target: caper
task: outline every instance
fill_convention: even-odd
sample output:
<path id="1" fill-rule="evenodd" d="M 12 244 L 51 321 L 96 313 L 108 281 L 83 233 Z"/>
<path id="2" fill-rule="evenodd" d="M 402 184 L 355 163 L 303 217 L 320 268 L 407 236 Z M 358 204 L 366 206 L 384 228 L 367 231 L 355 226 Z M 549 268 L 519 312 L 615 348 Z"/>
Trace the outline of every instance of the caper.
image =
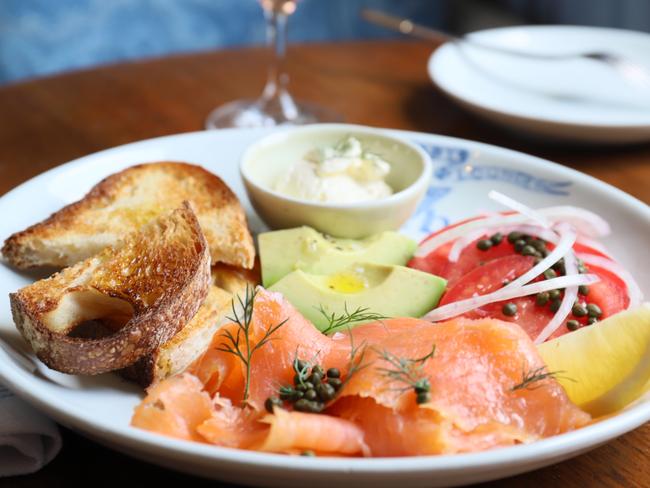
<path id="1" fill-rule="evenodd" d="M 420 392 L 416 394 L 416 403 L 419 404 L 423 404 L 428 402 L 430 398 L 430 396 L 429 392 Z"/>
<path id="2" fill-rule="evenodd" d="M 321 402 L 314 401 L 310 401 L 303 398 L 295 402 L 294 409 L 298 411 L 305 412 L 318 413 L 323 410 L 324 406 Z"/>
<path id="3" fill-rule="evenodd" d="M 279 388 L 279 395 L 282 400 L 288 401 L 294 399 L 296 396 L 297 391 L 292 387 L 290 386 L 283 386 Z"/>
<path id="4" fill-rule="evenodd" d="M 587 315 L 588 313 L 587 309 L 583 304 L 579 303 L 575 303 L 572 308 L 572 314 L 576 317 L 583 317 Z"/>
<path id="5" fill-rule="evenodd" d="M 566 325 L 568 329 L 568 330 L 573 331 L 578 330 L 576 329 L 580 328 L 580 323 L 576 320 L 575 320 L 572 319 L 567 321 Z"/>
<path id="6" fill-rule="evenodd" d="M 304 398 L 308 400 L 316 400 L 318 396 L 318 395 L 314 389 L 310 389 L 306 391 L 304 395 Z"/>
<path id="7" fill-rule="evenodd" d="M 330 378 L 340 378 L 340 370 L 337 368 L 329 368 L 327 371 L 327 377 Z M 331 385 L 331 380 L 330 383 Z"/>
<path id="8" fill-rule="evenodd" d="M 559 274 L 565 274 L 565 266 L 564 259 L 562 258 L 553 265 L 552 268 Z"/>
<path id="9" fill-rule="evenodd" d="M 272 397 L 267 398 L 264 405 L 266 410 L 270 413 L 274 413 L 273 412 L 274 407 L 281 407 L 283 404 L 282 400 L 276 397 L 272 396 Z"/>
<path id="10" fill-rule="evenodd" d="M 550 301 L 550 297 L 548 292 L 541 292 L 536 295 L 536 304 L 539 306 L 544 306 Z"/>
<path id="11" fill-rule="evenodd" d="M 414 387 L 414 389 L 416 393 L 429 392 L 431 387 L 428 379 L 424 378 L 419 380 L 415 382 Z"/>
<path id="12" fill-rule="evenodd" d="M 294 359 L 294 370 L 300 372 L 306 371 L 308 369 L 309 365 L 306 361 L 300 359 L 296 359 L 295 361 Z"/>
<path id="13" fill-rule="evenodd" d="M 298 411 L 307 411 L 310 401 L 303 398 L 298 400 L 294 403 L 294 409 Z"/>
<path id="14" fill-rule="evenodd" d="M 333 388 L 337 390 L 342 386 L 342 382 L 341 379 L 337 378 L 329 378 L 328 380 L 328 384 L 332 386 Z"/>
<path id="15" fill-rule="evenodd" d="M 312 401 L 310 405 L 310 411 L 313 413 L 319 413 L 324 410 L 325 406 L 324 403 L 316 401 Z"/>
<path id="16" fill-rule="evenodd" d="M 311 372 L 313 373 L 309 376 L 308 381 L 314 385 L 316 385 L 322 381 L 323 376 L 318 372 Z"/>
<path id="17" fill-rule="evenodd" d="M 546 243 L 542 240 L 532 240 L 530 243 L 531 246 L 535 248 L 538 252 L 546 251 Z"/>
<path id="18" fill-rule="evenodd" d="M 321 377 L 322 379 L 325 375 L 325 372 L 323 368 L 319 365 L 316 365 L 312 368 L 311 373 L 314 374 L 319 374 Z"/>
<path id="19" fill-rule="evenodd" d="M 324 404 L 322 402 L 314 401 L 310 401 L 303 398 L 297 401 L 294 405 L 294 410 L 304 412 L 317 413 L 321 412 L 324 408 Z"/>
<path id="20" fill-rule="evenodd" d="M 490 237 L 491 244 L 495 246 L 500 244 L 503 240 L 503 234 L 499 232 L 498 232 L 494 234 Z"/>
<path id="21" fill-rule="evenodd" d="M 489 250 L 492 246 L 492 241 L 488 239 L 482 239 L 477 242 L 477 248 L 480 250 L 485 251 Z"/>
<path id="22" fill-rule="evenodd" d="M 312 389 L 315 387 L 314 386 L 311 382 L 307 381 L 304 382 L 296 386 L 296 390 L 299 391 L 305 392 L 310 389 Z"/>
<path id="23" fill-rule="evenodd" d="M 503 287 L 507 286 L 510 282 L 508 279 L 506 279 L 502 281 L 502 285 Z"/>
<path id="24" fill-rule="evenodd" d="M 546 270 L 545 270 L 543 274 L 544 278 L 547 279 L 551 279 L 557 277 L 557 273 L 552 269 L 550 268 Z"/>
<path id="25" fill-rule="evenodd" d="M 302 456 L 309 457 L 315 457 L 316 455 L 314 451 L 310 450 L 304 450 L 306 451 L 302 451 L 300 455 Z"/>
<path id="26" fill-rule="evenodd" d="M 320 399 L 325 402 L 333 399 L 336 393 L 335 388 L 331 384 L 327 383 L 321 383 L 316 387 L 316 391 Z"/>
<path id="27" fill-rule="evenodd" d="M 581 295 L 586 296 L 589 294 L 589 286 L 585 285 L 580 285 L 578 289 L 578 293 Z"/>
<path id="28" fill-rule="evenodd" d="M 598 322 L 598 318 L 594 317 L 588 317 L 587 321 L 587 325 L 592 325 Z"/>
<path id="29" fill-rule="evenodd" d="M 561 297 L 561 291 L 557 289 L 555 289 L 549 291 L 549 296 L 551 300 L 559 300 Z"/>
<path id="30" fill-rule="evenodd" d="M 589 303 L 586 307 L 589 317 L 591 317 L 600 318 L 602 315 L 602 311 L 599 306 L 594 303 Z"/>
<path id="31" fill-rule="evenodd" d="M 522 234 L 521 232 L 513 231 L 508 234 L 507 239 L 511 244 L 513 244 L 517 241 L 521 239 L 523 235 Z"/>
<path id="32" fill-rule="evenodd" d="M 521 254 L 525 256 L 538 256 L 539 254 L 537 250 L 533 247 L 530 245 L 525 245 L 521 251 Z"/>
<path id="33" fill-rule="evenodd" d="M 561 300 L 557 299 L 558 300 L 552 300 L 549 306 L 549 310 L 554 313 L 558 311 L 561 305 Z"/>
<path id="34" fill-rule="evenodd" d="M 539 264 L 542 260 L 542 258 L 540 257 L 535 257 L 533 263 L 534 261 L 534 265 L 535 265 Z"/>
<path id="35" fill-rule="evenodd" d="M 521 253 L 523 249 L 526 245 L 526 242 L 522 239 L 520 239 L 514 242 L 514 248 L 515 252 L 520 253 Z"/>
<path id="36" fill-rule="evenodd" d="M 517 306 L 515 303 L 509 302 L 505 304 L 504 304 L 502 308 L 502 313 L 506 316 L 512 316 L 516 315 L 517 311 Z"/>

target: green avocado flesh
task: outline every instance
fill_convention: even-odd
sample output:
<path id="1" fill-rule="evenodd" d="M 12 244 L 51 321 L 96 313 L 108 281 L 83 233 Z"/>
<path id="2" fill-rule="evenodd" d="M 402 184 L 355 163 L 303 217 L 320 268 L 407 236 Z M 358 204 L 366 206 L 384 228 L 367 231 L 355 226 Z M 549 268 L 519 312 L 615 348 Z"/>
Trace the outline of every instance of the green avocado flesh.
<path id="1" fill-rule="evenodd" d="M 329 314 L 339 316 L 347 310 L 350 314 L 359 308 L 365 308 L 370 312 L 390 317 L 419 317 L 436 307 L 446 285 L 446 280 L 431 274 L 401 266 L 370 263 L 356 263 L 345 269 L 329 275 L 312 274 L 301 270 L 293 271 L 268 289 L 280 292 L 309 320 L 320 330 L 326 329 L 329 323 L 326 317 L 319 311 L 320 306 Z"/>
<path id="2" fill-rule="evenodd" d="M 258 236 L 263 286 L 267 288 L 297 269 L 313 274 L 332 274 L 348 267 L 354 263 L 361 262 L 384 264 L 405 265 L 412 256 L 417 246 L 413 240 L 396 232 L 386 231 L 363 240 L 341 239 L 326 236 L 309 227 L 290 229 L 263 233 Z"/>

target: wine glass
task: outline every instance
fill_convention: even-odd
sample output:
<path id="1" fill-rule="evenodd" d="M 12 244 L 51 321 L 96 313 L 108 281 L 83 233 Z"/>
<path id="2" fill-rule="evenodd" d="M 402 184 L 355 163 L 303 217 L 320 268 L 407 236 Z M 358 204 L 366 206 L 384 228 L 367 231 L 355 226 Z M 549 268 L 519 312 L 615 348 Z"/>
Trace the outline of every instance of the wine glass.
<path id="1" fill-rule="evenodd" d="M 319 122 L 329 122 L 340 121 L 341 117 L 325 108 L 316 105 L 295 101 L 287 89 L 289 78 L 285 70 L 286 41 L 288 17 L 296 10 L 298 0 L 258 0 L 263 9 L 267 25 L 267 43 L 273 50 L 273 60 L 268 71 L 268 78 L 262 94 L 257 100 L 237 100 L 218 107 L 209 114 L 206 121 L 206 128 L 211 129 L 231 127 L 266 127 L 282 125 L 300 125 Z"/>

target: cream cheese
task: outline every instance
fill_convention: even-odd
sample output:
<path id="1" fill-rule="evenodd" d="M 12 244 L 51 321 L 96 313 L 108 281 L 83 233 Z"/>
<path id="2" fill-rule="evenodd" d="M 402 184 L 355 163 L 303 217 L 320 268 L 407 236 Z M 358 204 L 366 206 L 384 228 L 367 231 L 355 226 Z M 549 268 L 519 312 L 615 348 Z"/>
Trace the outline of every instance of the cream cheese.
<path id="1" fill-rule="evenodd" d="M 287 172 L 276 181 L 274 189 L 282 194 L 311 201 L 334 203 L 353 203 L 381 199 L 392 194 L 393 190 L 385 181 L 390 171 L 390 164 L 377 155 L 363 149 L 361 142 L 356 138 L 349 136 L 332 147 L 311 150 Z"/>

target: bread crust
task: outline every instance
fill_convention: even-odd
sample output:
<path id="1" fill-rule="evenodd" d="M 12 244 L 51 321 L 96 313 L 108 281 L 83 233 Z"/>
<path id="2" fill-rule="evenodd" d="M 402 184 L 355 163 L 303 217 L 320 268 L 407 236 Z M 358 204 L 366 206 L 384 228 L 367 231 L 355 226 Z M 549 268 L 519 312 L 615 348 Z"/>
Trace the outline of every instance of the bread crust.
<path id="1" fill-rule="evenodd" d="M 21 269 L 39 266 L 70 266 L 99 252 L 108 245 L 115 245 L 119 239 L 153 219 L 178 207 L 185 200 L 191 201 L 208 243 L 213 263 L 220 262 L 252 269 L 255 255 L 252 237 L 248 229 L 246 215 L 235 194 L 219 177 L 199 166 L 181 162 L 157 162 L 136 165 L 107 177 L 94 186 L 82 199 L 64 207 L 46 219 L 10 236 L 3 244 L 2 253 L 6 260 L 14 266 Z"/>
<path id="2" fill-rule="evenodd" d="M 47 279 L 34 283 L 10 295 L 12 312 L 17 328 L 30 344 L 39 358 L 51 368 L 65 373 L 94 375 L 127 367 L 168 341 L 194 316 L 207 294 L 210 283 L 210 253 L 199 223 L 189 203 L 185 201 L 179 209 L 146 225 L 141 231 L 126 237 L 122 243 Z M 101 317 L 90 316 L 93 307 L 70 305 L 72 321 L 68 324 L 56 322 L 61 315 L 65 297 L 107 303 L 114 299 L 122 314 L 128 306 L 133 314 L 123 327 L 107 337 L 91 339 L 70 336 L 69 332 L 80 322 Z"/>
<path id="3" fill-rule="evenodd" d="M 223 324 L 226 316 L 230 311 L 233 298 L 231 294 L 216 286 L 211 286 L 207 297 L 195 315 L 175 336 L 151 353 L 141 358 L 134 364 L 119 372 L 122 376 L 136 382 L 141 386 L 145 388 L 175 374 L 182 372 L 204 352 L 212 341 L 214 335 Z"/>

